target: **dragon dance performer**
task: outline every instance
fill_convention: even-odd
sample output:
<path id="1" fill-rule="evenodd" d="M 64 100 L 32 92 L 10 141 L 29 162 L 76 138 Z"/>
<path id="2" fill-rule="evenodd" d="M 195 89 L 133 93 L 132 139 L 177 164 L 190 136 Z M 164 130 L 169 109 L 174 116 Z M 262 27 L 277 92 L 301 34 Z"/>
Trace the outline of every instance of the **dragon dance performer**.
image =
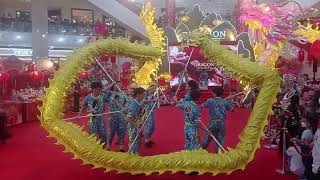
<path id="1" fill-rule="evenodd" d="M 111 89 L 112 93 L 111 94 L 109 105 L 109 112 L 115 112 L 117 113 L 109 113 L 108 116 L 108 149 L 110 149 L 115 135 L 117 134 L 118 140 L 117 144 L 118 143 L 120 147 L 120 152 L 125 152 L 124 147 L 124 140 L 126 132 L 127 124 L 124 114 L 125 108 L 127 103 L 125 95 L 124 95 L 120 93 L 114 92 L 114 85 Z M 118 111 L 120 111 L 120 112 L 116 112 Z"/>
<path id="2" fill-rule="evenodd" d="M 181 101 L 175 106 L 178 108 L 184 111 L 184 129 L 185 145 L 184 149 L 187 150 L 191 151 L 192 150 L 196 150 L 200 148 L 199 129 L 200 125 L 197 124 L 200 120 L 201 115 L 201 111 L 197 104 L 195 102 L 199 99 L 200 95 L 200 91 L 191 91 L 189 94 L 191 100 L 187 101 Z"/>
<path id="3" fill-rule="evenodd" d="M 145 98 L 143 102 L 145 112 L 149 112 L 151 113 L 145 125 L 144 129 L 144 133 L 145 143 L 146 147 L 153 147 L 151 146 L 155 143 L 152 141 L 151 142 L 151 137 L 155 130 L 155 112 L 152 108 L 153 106 L 158 100 L 155 95 L 156 89 L 157 91 L 156 86 L 152 85 L 153 86 L 150 86 L 146 92 Z M 153 111 L 151 112 L 150 112 L 151 110 Z"/>
<path id="4" fill-rule="evenodd" d="M 199 86 L 197 82 L 193 80 L 190 80 L 190 82 L 186 76 L 187 81 L 187 85 L 186 89 L 187 87 L 187 92 L 184 97 L 183 100 L 185 101 L 189 101 L 191 100 L 190 93 L 192 91 L 199 91 Z"/>
<path id="5" fill-rule="evenodd" d="M 89 134 L 95 134 L 100 138 L 101 138 L 104 143 L 107 143 L 107 136 L 106 132 L 105 119 L 103 114 L 105 110 L 105 104 L 109 102 L 110 95 L 106 93 L 101 92 L 102 90 L 102 83 L 100 82 L 92 82 L 91 84 L 92 94 L 86 96 L 79 114 L 80 114 L 86 107 L 91 116 L 92 115 L 89 119 L 88 128 Z"/>
<path id="6" fill-rule="evenodd" d="M 210 116 L 209 125 L 209 129 L 211 132 L 216 138 L 219 143 L 223 146 L 226 131 L 226 127 L 225 123 L 226 119 L 226 111 L 231 111 L 233 108 L 231 102 L 231 101 L 224 99 L 221 98 L 224 92 L 223 88 L 219 87 L 215 88 L 213 91 L 214 98 L 209 98 L 203 105 L 204 108 L 209 108 L 209 118 Z M 207 133 L 206 133 L 202 143 L 202 147 L 203 149 L 207 149 L 209 145 L 212 140 L 212 137 Z M 219 148 L 218 144 L 217 146 L 216 144 L 216 151 L 218 152 Z"/>
<path id="7" fill-rule="evenodd" d="M 143 105 L 142 102 L 144 98 L 145 92 L 146 91 L 142 88 L 135 88 L 133 92 L 133 98 L 128 106 L 127 111 L 127 120 L 128 124 L 127 129 L 129 137 L 129 151 L 130 153 L 139 154 L 139 151 L 141 143 L 141 134 L 138 134 L 139 132 L 140 127 L 143 125 L 144 121 L 143 117 L 144 113 Z"/>

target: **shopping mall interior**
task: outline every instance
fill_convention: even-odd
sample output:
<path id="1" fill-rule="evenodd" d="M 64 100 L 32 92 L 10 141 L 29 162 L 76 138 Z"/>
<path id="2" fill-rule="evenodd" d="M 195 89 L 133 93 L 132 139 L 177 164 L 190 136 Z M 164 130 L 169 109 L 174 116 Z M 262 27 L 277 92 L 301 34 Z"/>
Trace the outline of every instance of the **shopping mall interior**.
<path id="1" fill-rule="evenodd" d="M 295 179 L 320 180 L 320 78 L 319 74 L 320 58 L 320 0 L 80 0 L 0 0 L 0 179 L 16 180 L 51 179 L 205 179 Z"/>

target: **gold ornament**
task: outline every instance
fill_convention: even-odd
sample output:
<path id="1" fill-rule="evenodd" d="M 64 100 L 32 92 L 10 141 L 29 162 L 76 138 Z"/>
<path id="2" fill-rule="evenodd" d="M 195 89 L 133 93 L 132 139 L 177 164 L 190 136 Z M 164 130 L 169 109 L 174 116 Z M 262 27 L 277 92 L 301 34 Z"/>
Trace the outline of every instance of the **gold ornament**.
<path id="1" fill-rule="evenodd" d="M 316 40 L 320 39 L 320 31 L 318 29 L 320 23 L 317 23 L 316 26 L 318 28 L 314 29 L 312 28 L 313 24 L 312 25 L 309 21 L 306 27 L 303 27 L 300 22 L 299 24 L 301 28 L 295 31 L 296 34 L 302 36 L 304 36 L 306 40 L 307 41 L 311 43 L 315 42 Z"/>
<path id="2" fill-rule="evenodd" d="M 164 41 L 164 32 L 162 29 L 157 27 L 154 16 L 155 16 L 155 10 L 151 5 L 151 3 L 147 3 L 142 9 L 141 15 L 141 19 L 145 27 L 147 34 L 148 37 L 151 43 L 151 46 L 158 49 L 162 53 L 163 53 L 165 44 Z M 151 76 L 155 75 L 157 70 L 158 70 L 160 65 L 162 64 L 162 57 L 160 57 L 156 59 L 151 59 L 147 60 L 140 70 L 136 73 L 133 79 L 136 84 L 141 85 L 149 85 L 153 82 Z"/>

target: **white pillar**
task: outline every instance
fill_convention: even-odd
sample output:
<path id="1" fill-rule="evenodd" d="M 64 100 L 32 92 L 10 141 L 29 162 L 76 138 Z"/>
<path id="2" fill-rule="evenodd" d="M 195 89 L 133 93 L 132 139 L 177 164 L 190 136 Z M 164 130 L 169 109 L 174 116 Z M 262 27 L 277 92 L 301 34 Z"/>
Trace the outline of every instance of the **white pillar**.
<path id="1" fill-rule="evenodd" d="M 47 12 L 48 6 L 47 1 L 41 0 L 33 0 L 31 1 L 31 5 L 32 29 L 32 42 L 33 56 L 33 60 L 38 60 L 42 58 L 48 57 L 48 37 L 47 39 L 48 33 L 48 10 Z"/>

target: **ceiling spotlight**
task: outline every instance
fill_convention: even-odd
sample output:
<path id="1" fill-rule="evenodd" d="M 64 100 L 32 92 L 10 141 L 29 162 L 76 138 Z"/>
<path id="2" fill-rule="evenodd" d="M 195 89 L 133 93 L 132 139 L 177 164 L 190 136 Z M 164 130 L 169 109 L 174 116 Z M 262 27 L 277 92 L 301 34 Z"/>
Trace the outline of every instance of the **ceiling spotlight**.
<path id="1" fill-rule="evenodd" d="M 58 37 L 58 42 L 63 42 L 65 39 L 61 37 L 59 39 Z"/>
<path id="2" fill-rule="evenodd" d="M 42 34 L 42 37 L 45 38 L 47 36 L 44 34 Z"/>
<path id="3" fill-rule="evenodd" d="M 83 43 L 84 41 L 84 39 L 79 39 L 78 41 L 79 43 Z"/>
<path id="4" fill-rule="evenodd" d="M 22 38 L 19 34 L 18 36 L 17 34 L 16 39 L 21 39 Z"/>

